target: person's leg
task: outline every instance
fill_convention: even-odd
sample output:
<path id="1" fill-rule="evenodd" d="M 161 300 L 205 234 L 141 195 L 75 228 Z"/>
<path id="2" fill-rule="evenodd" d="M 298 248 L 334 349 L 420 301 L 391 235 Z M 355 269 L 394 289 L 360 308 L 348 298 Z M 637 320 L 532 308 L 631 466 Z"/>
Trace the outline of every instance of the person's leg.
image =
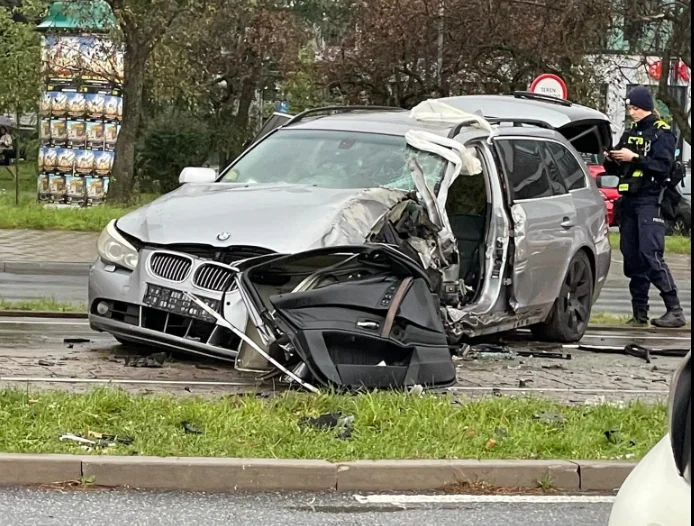
<path id="1" fill-rule="evenodd" d="M 624 262 L 624 275 L 631 280 L 629 286 L 632 302 L 633 318 L 628 324 L 635 325 L 647 325 L 648 321 L 650 283 L 648 277 L 648 267 L 642 256 L 639 244 L 639 226 L 638 215 L 632 204 L 626 201 L 621 203 L 620 222 L 620 247 Z"/>
<path id="2" fill-rule="evenodd" d="M 639 242 L 643 259 L 647 264 L 649 281 L 659 290 L 667 311 L 666 315 L 653 321 L 654 325 L 661 327 L 683 327 L 686 323 L 679 299 L 677 288 L 671 273 L 664 259 L 666 224 L 660 213 L 657 203 L 643 205 L 639 211 L 640 238 Z"/>

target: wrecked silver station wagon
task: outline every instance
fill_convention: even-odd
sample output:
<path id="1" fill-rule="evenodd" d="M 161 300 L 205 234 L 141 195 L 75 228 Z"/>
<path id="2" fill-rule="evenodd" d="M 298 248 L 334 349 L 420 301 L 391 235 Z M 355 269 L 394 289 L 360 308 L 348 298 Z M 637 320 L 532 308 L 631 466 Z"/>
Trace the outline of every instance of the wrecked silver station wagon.
<path id="1" fill-rule="evenodd" d="M 413 328 L 442 333 L 449 345 L 464 339 L 528 326 L 539 339 L 570 343 L 581 339 L 609 269 L 611 256 L 604 203 L 579 153 L 598 153 L 611 144 L 610 120 L 600 112 L 551 98 L 519 93 L 512 96 L 468 96 L 426 101 L 413 109 L 351 107 L 310 110 L 294 117 L 276 115 L 274 126 L 219 175 L 207 168 L 187 168 L 181 174 L 182 187 L 108 225 L 98 241 L 99 257 L 89 272 L 89 320 L 93 329 L 109 332 L 123 343 L 152 345 L 225 359 L 234 359 L 241 370 L 267 370 L 267 365 L 244 339 L 214 316 L 215 312 L 264 350 L 280 334 L 281 345 L 319 348 L 305 338 L 316 304 L 353 324 L 348 339 L 326 335 L 322 343 L 330 357 L 347 345 L 363 354 L 373 347 L 354 338 L 356 333 L 411 349 L 430 340 L 409 342 Z M 393 300 L 400 284 L 408 278 L 410 284 L 397 300 L 412 304 L 407 292 L 419 298 L 423 311 L 435 306 L 439 322 L 415 320 L 401 308 L 389 313 L 380 302 Z M 353 248 L 364 244 L 393 263 L 393 248 L 421 267 L 421 273 L 378 266 Z M 311 260 L 292 271 L 283 257 L 302 258 Z M 350 302 L 355 292 L 375 303 Z M 433 296 L 421 300 L 424 283 Z M 314 259 L 313 250 L 334 249 Z M 445 347 L 440 337 L 434 345 Z M 416 294 L 409 289 L 418 282 Z"/>

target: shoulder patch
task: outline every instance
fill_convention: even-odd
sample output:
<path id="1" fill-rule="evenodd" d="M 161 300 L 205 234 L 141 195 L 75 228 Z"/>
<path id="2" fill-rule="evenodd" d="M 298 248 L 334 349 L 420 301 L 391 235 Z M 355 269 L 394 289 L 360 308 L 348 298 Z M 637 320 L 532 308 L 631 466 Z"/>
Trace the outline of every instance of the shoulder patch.
<path id="1" fill-rule="evenodd" d="M 662 120 L 658 120 L 655 124 L 655 127 L 659 129 L 670 130 L 671 128 L 671 126 L 666 122 Z"/>

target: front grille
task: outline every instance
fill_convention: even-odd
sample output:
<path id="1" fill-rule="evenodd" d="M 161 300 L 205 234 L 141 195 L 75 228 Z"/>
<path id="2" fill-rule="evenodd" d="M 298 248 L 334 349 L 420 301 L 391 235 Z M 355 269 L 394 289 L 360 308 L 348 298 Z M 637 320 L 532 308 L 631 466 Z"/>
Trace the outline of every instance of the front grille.
<path id="1" fill-rule="evenodd" d="M 110 312 L 104 317 L 120 322 L 181 338 L 185 341 L 203 344 L 212 347 L 217 347 L 224 350 L 237 351 L 240 344 L 240 338 L 228 329 L 217 325 L 212 321 L 166 311 L 158 308 L 144 306 L 140 307 L 136 305 L 127 303 L 114 301 L 110 303 Z M 91 314 L 101 316 L 96 312 L 96 307 L 102 300 L 95 300 L 92 304 Z"/>
<path id="2" fill-rule="evenodd" d="M 270 254 L 273 252 L 264 248 L 249 246 L 233 246 L 225 248 L 212 247 L 208 245 L 188 244 L 173 244 L 169 245 L 150 245 L 149 248 L 156 250 L 166 250 L 192 256 L 201 259 L 209 260 L 224 264 L 232 264 L 241 260 Z"/>
<path id="3" fill-rule="evenodd" d="M 192 267 L 192 260 L 186 257 L 168 253 L 154 253 L 151 257 L 149 263 L 150 271 L 154 275 L 167 280 L 175 282 L 183 282 L 188 276 Z"/>
<path id="4" fill-rule="evenodd" d="M 217 265 L 211 264 L 202 264 L 195 272 L 193 279 L 193 284 L 197 287 L 211 291 L 223 292 L 228 291 L 234 280 L 234 273 L 231 269 Z"/>

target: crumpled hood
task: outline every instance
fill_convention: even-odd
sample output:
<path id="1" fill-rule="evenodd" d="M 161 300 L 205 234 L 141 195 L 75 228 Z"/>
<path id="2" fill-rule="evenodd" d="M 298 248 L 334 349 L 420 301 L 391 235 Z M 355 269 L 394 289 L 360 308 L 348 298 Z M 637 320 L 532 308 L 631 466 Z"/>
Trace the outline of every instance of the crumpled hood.
<path id="1" fill-rule="evenodd" d="M 304 185 L 270 184 L 243 185 L 239 184 L 215 183 L 211 184 L 187 184 L 147 205 L 128 214 L 117 221 L 117 228 L 143 242 L 160 245 L 179 244 L 199 244 L 217 247 L 242 246 L 255 246 L 282 253 L 287 253 L 340 244 L 361 244 L 377 220 L 405 195 L 403 191 L 384 189 L 327 189 Z"/>

